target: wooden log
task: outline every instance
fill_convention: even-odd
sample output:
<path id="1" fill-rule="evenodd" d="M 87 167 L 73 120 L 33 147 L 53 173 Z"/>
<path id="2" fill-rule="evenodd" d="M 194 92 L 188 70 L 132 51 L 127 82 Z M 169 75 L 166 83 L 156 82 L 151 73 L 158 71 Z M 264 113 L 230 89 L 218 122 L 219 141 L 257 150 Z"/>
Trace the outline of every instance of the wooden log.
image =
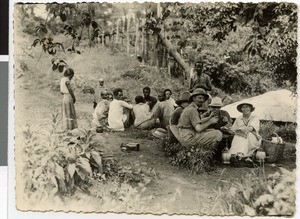
<path id="1" fill-rule="evenodd" d="M 163 43 L 174 58 L 179 65 L 184 69 L 185 75 L 186 76 L 190 75 L 191 70 L 189 66 L 181 56 L 176 50 L 171 42 L 166 38 L 164 33 L 162 32 L 164 31 L 160 31 L 158 34 Z"/>

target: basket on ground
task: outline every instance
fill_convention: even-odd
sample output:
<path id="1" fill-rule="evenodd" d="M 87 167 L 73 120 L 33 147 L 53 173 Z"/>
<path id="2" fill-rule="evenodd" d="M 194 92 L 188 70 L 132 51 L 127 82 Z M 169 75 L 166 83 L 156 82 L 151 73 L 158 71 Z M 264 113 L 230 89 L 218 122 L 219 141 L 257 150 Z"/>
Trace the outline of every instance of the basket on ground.
<path id="1" fill-rule="evenodd" d="M 266 153 L 266 162 L 270 163 L 274 163 L 278 162 L 283 159 L 283 153 L 285 145 L 285 143 L 276 143 L 266 140 L 262 140 L 262 148 Z"/>

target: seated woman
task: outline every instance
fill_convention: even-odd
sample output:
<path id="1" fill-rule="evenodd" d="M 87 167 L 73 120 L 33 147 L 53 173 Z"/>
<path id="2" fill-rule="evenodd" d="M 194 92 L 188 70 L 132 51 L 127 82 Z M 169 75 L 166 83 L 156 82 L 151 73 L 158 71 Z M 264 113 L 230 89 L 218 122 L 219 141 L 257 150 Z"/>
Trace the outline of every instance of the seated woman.
<path id="1" fill-rule="evenodd" d="M 134 123 L 134 127 L 138 128 L 139 129 L 150 129 L 154 127 L 155 125 L 155 120 L 151 111 L 150 113 L 150 108 L 148 104 L 146 103 L 145 102 L 143 96 L 136 96 L 135 99 L 136 105 L 134 106 L 133 107 Z"/>
<path id="2" fill-rule="evenodd" d="M 243 114 L 236 119 L 231 129 L 234 133 L 234 137 L 232 141 L 231 147 L 229 151 L 230 154 L 237 155 L 244 157 L 251 156 L 256 149 L 260 146 L 262 138 L 258 133 L 259 129 L 259 124 L 260 122 L 258 117 L 252 113 L 255 109 L 252 104 L 248 103 L 242 103 L 237 106 L 237 110 Z"/>

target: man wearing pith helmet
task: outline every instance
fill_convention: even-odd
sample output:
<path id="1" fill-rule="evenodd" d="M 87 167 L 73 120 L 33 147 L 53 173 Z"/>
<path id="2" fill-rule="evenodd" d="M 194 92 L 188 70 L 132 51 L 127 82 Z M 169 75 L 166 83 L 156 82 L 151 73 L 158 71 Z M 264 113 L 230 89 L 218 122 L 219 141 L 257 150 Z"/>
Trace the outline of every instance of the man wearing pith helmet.
<path id="1" fill-rule="evenodd" d="M 211 117 L 216 116 L 219 118 L 217 123 L 210 126 L 208 127 L 211 128 L 212 128 L 223 131 L 224 130 L 229 130 L 232 125 L 232 120 L 230 116 L 227 111 L 221 110 L 221 107 L 223 107 L 223 103 L 221 98 L 217 97 L 214 97 L 209 105 L 209 111 L 205 113 L 201 116 L 203 119 Z"/>
<path id="2" fill-rule="evenodd" d="M 217 146 L 222 139 L 222 132 L 218 130 L 211 130 L 213 129 L 208 130 L 208 127 L 218 122 L 218 117 L 214 116 L 210 118 L 205 122 L 202 122 L 200 118 L 198 113 L 197 108 L 202 106 L 202 105 L 209 97 L 204 89 L 200 88 L 196 88 L 191 95 L 189 99 L 190 104 L 183 111 L 180 117 L 178 125 L 179 133 L 180 136 L 184 145 L 184 146 L 191 147 L 193 146 L 202 148 L 213 151 Z"/>
<path id="3" fill-rule="evenodd" d="M 209 111 L 205 113 L 201 116 L 203 122 L 207 121 L 208 120 L 212 117 L 216 116 L 218 119 L 217 123 L 211 125 L 207 128 L 218 130 L 220 130 L 223 134 L 223 138 L 221 142 L 216 149 L 214 155 L 214 159 L 219 160 L 221 160 L 221 155 L 224 148 L 230 146 L 233 136 L 232 137 L 233 132 L 229 129 L 232 127 L 232 120 L 229 115 L 227 111 L 221 110 L 221 107 L 223 107 L 223 103 L 221 98 L 217 97 L 214 97 L 209 105 Z"/>

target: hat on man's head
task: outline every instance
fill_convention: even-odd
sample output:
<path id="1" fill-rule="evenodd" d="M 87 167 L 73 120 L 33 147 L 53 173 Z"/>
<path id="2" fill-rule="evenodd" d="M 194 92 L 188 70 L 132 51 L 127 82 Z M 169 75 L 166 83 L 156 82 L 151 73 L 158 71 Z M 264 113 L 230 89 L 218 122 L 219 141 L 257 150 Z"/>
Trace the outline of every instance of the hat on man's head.
<path id="1" fill-rule="evenodd" d="M 244 105 L 250 106 L 251 110 L 252 113 L 255 109 L 255 108 L 251 103 L 245 102 L 243 103 L 242 103 L 237 106 L 237 110 L 240 112 L 242 112 L 241 107 L 242 109 L 243 104 Z"/>
<path id="2" fill-rule="evenodd" d="M 209 97 L 209 96 L 206 91 L 202 88 L 196 88 L 192 93 L 189 99 L 189 102 L 192 102 L 193 97 L 199 95 L 203 95 L 205 98 L 205 102 Z"/>
<path id="3" fill-rule="evenodd" d="M 211 107 L 223 107 L 222 99 L 218 97 L 214 97 L 209 105 Z"/>
<path id="4" fill-rule="evenodd" d="M 104 79 L 103 78 L 99 78 L 99 81 L 104 82 Z"/>
<path id="5" fill-rule="evenodd" d="M 175 103 L 178 105 L 179 105 L 185 102 L 189 102 L 190 94 L 191 96 L 190 92 L 186 91 L 182 93 L 181 94 L 179 98 Z"/>

